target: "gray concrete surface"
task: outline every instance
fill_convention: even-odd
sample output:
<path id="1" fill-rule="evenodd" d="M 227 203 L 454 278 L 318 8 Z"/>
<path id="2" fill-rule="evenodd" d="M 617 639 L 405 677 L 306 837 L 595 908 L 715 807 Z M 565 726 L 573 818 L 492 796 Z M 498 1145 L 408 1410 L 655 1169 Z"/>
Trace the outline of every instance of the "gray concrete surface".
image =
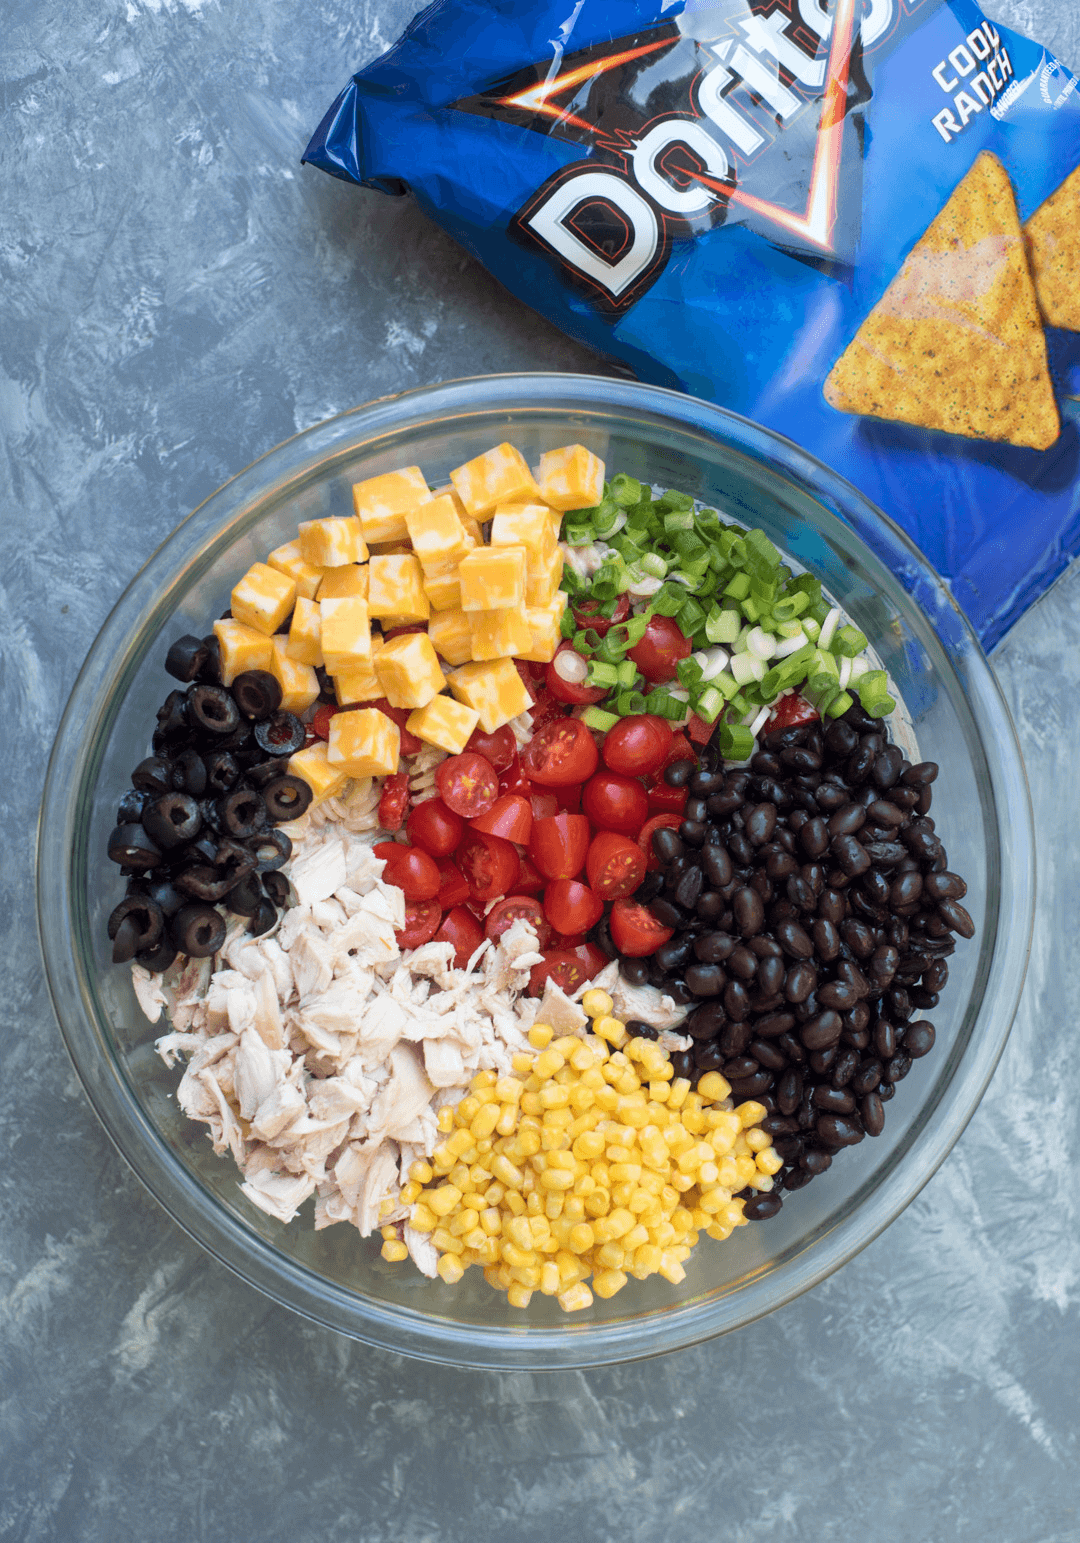
<path id="1" fill-rule="evenodd" d="M 1039 826 L 1041 890 L 1033 966 L 1012 1040 L 986 1100 L 949 1161 L 907 1213 L 860 1257 L 818 1290 L 737 1336 L 653 1362 L 562 1376 L 458 1375 L 375 1352 L 307 1325 L 227 1274 L 178 1231 L 119 1161 L 72 1076 L 43 988 L 31 904 L 33 824 L 53 730 L 84 652 L 130 576 L 176 521 L 226 477 L 293 431 L 373 395 L 448 376 L 519 367 L 597 369 L 596 362 L 515 303 L 408 203 L 350 190 L 297 165 L 307 134 L 350 71 L 392 41 L 412 10 L 408 0 L 220 3 L 216 0 L 3 0 L 0 244 L 0 508 L 0 719 L 4 758 L 0 926 L 6 970 L 0 1061 L 0 1539 L 396 1543 L 725 1538 L 916 1543 L 1075 1543 L 1079 1539 L 1077 1446 L 1080 1098 L 1074 793 L 1080 697 L 1080 572 L 1075 567 L 1000 647 L 995 661 L 1026 746 Z M 1080 65 L 1080 14 L 1073 0 L 999 0 L 992 10 Z"/>

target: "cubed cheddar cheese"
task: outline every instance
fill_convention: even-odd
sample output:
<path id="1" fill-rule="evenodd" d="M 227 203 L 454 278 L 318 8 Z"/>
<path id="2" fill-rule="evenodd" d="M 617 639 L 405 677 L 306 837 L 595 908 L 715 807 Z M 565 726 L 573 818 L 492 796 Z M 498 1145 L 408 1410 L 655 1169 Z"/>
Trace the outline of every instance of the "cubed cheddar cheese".
<path id="1" fill-rule="evenodd" d="M 351 597 L 355 596 L 366 599 L 368 595 L 368 565 L 354 563 L 326 570 L 317 591 L 316 599 L 320 600 Z"/>
<path id="2" fill-rule="evenodd" d="M 523 659 L 543 663 L 551 662 L 561 642 L 561 618 L 565 608 L 565 597 L 560 591 L 558 596 L 546 605 L 537 607 L 527 607 L 525 612 L 531 632 L 531 642 L 528 649 L 520 651 L 517 656 Z"/>
<path id="3" fill-rule="evenodd" d="M 310 599 L 298 598 L 294 609 L 292 622 L 288 636 L 287 652 L 290 658 L 301 664 L 311 666 L 323 666 L 324 660 L 321 645 L 321 612 L 319 603 Z"/>
<path id="4" fill-rule="evenodd" d="M 330 721 L 327 757 L 329 765 L 354 778 L 391 775 L 397 771 L 400 747 L 400 731 L 396 723 L 378 709 L 365 708 L 337 713 Z"/>
<path id="5" fill-rule="evenodd" d="M 513 606 L 506 609 L 467 613 L 472 617 L 472 658 L 477 662 L 524 654 L 532 646 L 532 629 L 524 606 Z"/>
<path id="6" fill-rule="evenodd" d="M 458 565 L 454 564 L 444 572 L 433 575 L 424 575 L 423 588 L 433 612 L 460 609 L 461 592 Z"/>
<path id="7" fill-rule="evenodd" d="M 277 569 L 257 561 L 232 590 L 230 603 L 234 618 L 241 623 L 267 635 L 272 635 L 292 611 L 297 592 L 296 582 Z"/>
<path id="8" fill-rule="evenodd" d="M 528 577 L 526 583 L 526 605 L 531 606 L 542 606 L 548 604 L 559 591 L 564 569 L 564 556 L 562 550 L 557 547 L 547 568 L 536 574 Z"/>
<path id="9" fill-rule="evenodd" d="M 305 781 L 312 789 L 312 807 L 341 791 L 348 779 L 349 774 L 342 767 L 329 765 L 328 745 L 320 740 L 311 745 L 293 754 L 287 763 L 287 772 Z"/>
<path id="10" fill-rule="evenodd" d="M 324 570 L 304 560 L 298 541 L 294 540 L 273 550 L 267 558 L 267 564 L 295 582 L 297 597 L 311 600 L 315 597 L 324 576 Z"/>
<path id="11" fill-rule="evenodd" d="M 373 659 L 384 645 L 380 636 L 372 635 L 372 663 L 351 667 L 332 677 L 337 701 L 339 706 L 373 701 L 383 695 L 382 687 L 375 673 Z"/>
<path id="12" fill-rule="evenodd" d="M 325 667 L 328 673 L 335 676 L 345 670 L 370 665 L 372 656 L 368 602 L 357 596 L 319 601 L 321 617 L 321 644 Z"/>
<path id="13" fill-rule="evenodd" d="M 432 496 L 419 466 L 412 466 L 371 478 L 352 485 L 354 512 L 362 524 L 365 540 L 369 542 L 397 542 L 407 539 L 406 512 L 431 500 Z"/>
<path id="14" fill-rule="evenodd" d="M 468 663 L 451 672 L 447 681 L 456 699 L 477 711 L 481 728 L 489 734 L 529 709 L 532 701 L 512 660 L 506 657 L 495 661 Z"/>
<path id="15" fill-rule="evenodd" d="M 305 560 L 314 565 L 329 568 L 364 562 L 367 557 L 367 548 L 360 524 L 354 517 L 328 517 L 300 523 L 298 541 Z"/>
<path id="16" fill-rule="evenodd" d="M 368 603 L 371 616 L 385 620 L 393 617 L 398 624 L 426 621 L 430 614 L 430 604 L 424 592 L 422 571 L 418 558 L 412 554 L 372 557 L 369 563 L 369 588 Z"/>
<path id="17" fill-rule="evenodd" d="M 477 548 L 461 560 L 458 570 L 461 589 L 461 607 L 465 610 L 500 610 L 525 603 L 526 555 L 523 546 L 494 548 L 488 547 Z"/>
<path id="18" fill-rule="evenodd" d="M 447 566 L 455 564 L 470 550 L 463 524 L 450 497 L 439 497 L 406 512 L 405 518 L 412 547 L 421 564 L 425 576 L 446 571 Z"/>
<path id="19" fill-rule="evenodd" d="M 272 653 L 271 637 L 234 619 L 217 621 L 212 629 L 218 640 L 221 659 L 222 684 L 228 688 L 238 674 L 251 670 L 268 670 Z"/>
<path id="20" fill-rule="evenodd" d="M 401 635 L 386 642 L 375 658 L 375 672 L 391 706 L 399 708 L 422 708 L 445 687 L 445 679 L 434 647 L 426 632 Z"/>
<path id="21" fill-rule="evenodd" d="M 451 665 L 460 665 L 472 660 L 472 619 L 477 613 L 468 614 L 459 608 L 433 612 L 428 624 L 428 635 L 438 653 Z"/>
<path id="22" fill-rule="evenodd" d="M 480 522 L 469 514 L 452 484 L 449 484 L 436 490 L 433 496 L 437 498 L 448 497 L 452 500 L 454 507 L 460 518 L 467 537 L 471 539 L 471 546 L 483 544 L 483 536 Z"/>
<path id="23" fill-rule="evenodd" d="M 318 700 L 320 692 L 319 681 L 315 670 L 311 665 L 299 662 L 288 654 L 289 636 L 281 635 L 271 639 L 273 651 L 270 662 L 270 673 L 277 679 L 282 691 L 280 710 L 297 714 L 303 713 Z"/>
<path id="24" fill-rule="evenodd" d="M 530 469 L 521 452 L 507 441 L 451 471 L 451 481 L 468 513 L 478 520 L 484 520 L 499 504 L 538 496 L 538 490 Z"/>
<path id="25" fill-rule="evenodd" d="M 459 754 L 465 747 L 477 724 L 479 716 L 477 711 L 441 693 L 432 699 L 425 707 L 412 711 L 406 723 L 406 729 L 427 742 L 452 754 Z"/>
<path id="26" fill-rule="evenodd" d="M 542 504 L 500 505 L 495 512 L 491 525 L 490 544 L 492 548 L 521 546 L 525 549 L 527 578 L 538 576 L 550 569 L 557 549 L 557 542 L 548 507 Z"/>
<path id="27" fill-rule="evenodd" d="M 554 509 L 563 511 L 594 507 L 600 503 L 603 496 L 605 465 L 596 455 L 581 445 L 571 445 L 545 452 L 541 457 L 538 480 L 541 498 Z"/>

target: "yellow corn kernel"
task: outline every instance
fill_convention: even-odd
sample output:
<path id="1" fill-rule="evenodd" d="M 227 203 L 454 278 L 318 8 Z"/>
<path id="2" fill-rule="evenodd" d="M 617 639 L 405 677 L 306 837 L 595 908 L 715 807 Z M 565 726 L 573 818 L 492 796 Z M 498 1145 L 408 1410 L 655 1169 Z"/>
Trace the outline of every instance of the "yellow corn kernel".
<path id="1" fill-rule="evenodd" d="M 534 1058 L 525 1053 L 519 1052 L 512 1057 L 512 1070 L 520 1077 L 526 1076 L 530 1074 L 532 1069 L 533 1059 Z"/>
<path id="2" fill-rule="evenodd" d="M 474 1118 L 469 1128 L 473 1137 L 480 1139 L 490 1135 L 495 1129 L 501 1110 L 499 1104 L 486 1104 Z"/>
<path id="3" fill-rule="evenodd" d="M 436 1267 L 440 1276 L 445 1283 L 451 1285 L 458 1283 L 463 1277 L 465 1272 L 463 1266 L 453 1253 L 443 1253 L 438 1260 Z"/>
<path id="4" fill-rule="evenodd" d="M 753 1127 L 745 1131 L 745 1138 L 748 1146 L 752 1152 L 756 1153 L 764 1150 L 771 1145 L 771 1138 L 764 1132 L 757 1127 Z"/>
<path id="5" fill-rule="evenodd" d="M 626 1285 L 628 1278 L 627 1274 L 620 1268 L 609 1268 L 598 1274 L 594 1274 L 592 1288 L 596 1295 L 605 1299 L 613 1296 Z"/>
<path id="6" fill-rule="evenodd" d="M 528 1308 L 534 1291 L 515 1281 L 511 1283 L 507 1289 L 507 1300 L 509 1305 L 516 1308 Z"/>
<path id="7" fill-rule="evenodd" d="M 412 1205 L 419 1197 L 421 1192 L 422 1186 L 415 1181 L 411 1181 L 401 1188 L 399 1199 L 401 1204 L 406 1205 Z"/>
<path id="8" fill-rule="evenodd" d="M 562 1287 L 558 1265 L 552 1260 L 548 1260 L 541 1267 L 539 1288 L 544 1295 L 553 1296 L 557 1295 Z"/>
<path id="9" fill-rule="evenodd" d="M 401 1262 L 408 1258 L 408 1249 L 405 1243 L 399 1240 L 387 1240 L 382 1245 L 380 1252 L 383 1259 L 389 1262 Z"/>
<path id="10" fill-rule="evenodd" d="M 613 1004 L 611 996 L 605 991 L 598 989 L 592 989 L 585 992 L 581 1000 L 581 1008 L 591 1019 L 601 1019 L 611 1015 Z"/>
<path id="11" fill-rule="evenodd" d="M 447 1217 L 462 1198 L 462 1191 L 452 1184 L 448 1183 L 438 1188 L 424 1191 L 424 1202 L 436 1216 Z"/>
<path id="12" fill-rule="evenodd" d="M 750 1100 L 738 1105 L 734 1112 L 739 1118 L 741 1126 L 745 1130 L 752 1126 L 757 1125 L 765 1117 L 767 1112 L 764 1105 L 754 1100 Z"/>
<path id="13" fill-rule="evenodd" d="M 593 1021 L 593 1033 L 613 1045 L 618 1046 L 624 1043 L 627 1037 L 624 1023 L 618 1019 L 610 1016 L 605 1016 Z"/>
<path id="14" fill-rule="evenodd" d="M 772 1147 L 759 1153 L 756 1159 L 756 1165 L 761 1173 L 768 1175 L 773 1175 L 778 1172 L 783 1165 L 783 1161 Z"/>
<path id="15" fill-rule="evenodd" d="M 559 1050 L 549 1047 L 536 1057 L 533 1068 L 534 1075 L 542 1079 L 546 1079 L 552 1076 L 565 1065 L 564 1057 Z"/>
<path id="16" fill-rule="evenodd" d="M 730 1095 L 730 1084 L 716 1071 L 710 1071 L 699 1080 L 697 1090 L 702 1097 L 711 1102 L 718 1102 Z"/>
<path id="17" fill-rule="evenodd" d="M 561 1292 L 557 1298 L 560 1306 L 564 1312 L 579 1311 L 592 1305 L 593 1297 L 591 1292 L 584 1282 L 580 1281 Z"/>
<path id="18" fill-rule="evenodd" d="M 540 1023 L 535 1023 L 530 1029 L 527 1036 L 530 1044 L 538 1051 L 544 1051 L 553 1039 L 553 1031 L 550 1026 Z"/>

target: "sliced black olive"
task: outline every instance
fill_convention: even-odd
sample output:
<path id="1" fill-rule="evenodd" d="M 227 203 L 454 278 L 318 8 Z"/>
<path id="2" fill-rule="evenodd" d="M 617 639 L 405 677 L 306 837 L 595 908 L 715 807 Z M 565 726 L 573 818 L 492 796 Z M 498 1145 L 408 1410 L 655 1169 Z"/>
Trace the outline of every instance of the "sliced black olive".
<path id="1" fill-rule="evenodd" d="M 241 840 L 245 840 L 256 835 L 267 823 L 266 805 L 258 793 L 251 789 L 239 787 L 220 798 L 218 805 L 224 830 L 231 836 Z"/>
<path id="2" fill-rule="evenodd" d="M 288 878 L 284 873 L 276 871 L 262 873 L 262 880 L 263 887 L 270 900 L 278 906 L 283 908 L 295 903 L 295 892 Z"/>
<path id="3" fill-rule="evenodd" d="M 231 751 L 225 750 L 216 750 L 204 757 L 207 790 L 212 793 L 224 793 L 233 787 L 240 775 L 240 768 Z"/>
<path id="4" fill-rule="evenodd" d="M 277 919 L 277 909 L 269 899 L 263 899 L 248 924 L 247 932 L 253 936 L 263 935 L 273 927 Z"/>
<path id="5" fill-rule="evenodd" d="M 228 894 L 227 903 L 229 910 L 239 915 L 251 917 L 255 915 L 265 898 L 260 880 L 256 873 L 252 873 L 240 881 Z"/>
<path id="6" fill-rule="evenodd" d="M 145 968 L 156 973 L 162 973 L 170 967 L 177 957 L 177 950 L 168 938 L 163 938 L 154 948 L 141 951 L 136 955 L 136 962 Z"/>
<path id="7" fill-rule="evenodd" d="M 289 756 L 303 748 L 306 736 L 306 727 L 295 714 L 283 710 L 256 724 L 253 737 L 259 747 L 270 756 Z"/>
<path id="8" fill-rule="evenodd" d="M 286 774 L 267 784 L 263 792 L 266 809 L 271 819 L 278 822 L 286 822 L 297 818 L 305 812 L 311 802 L 312 792 L 310 785 L 300 778 Z"/>
<path id="9" fill-rule="evenodd" d="M 157 733 L 169 741 L 183 738 L 190 732 L 187 716 L 187 695 L 179 690 L 173 690 L 156 713 Z"/>
<path id="10" fill-rule="evenodd" d="M 128 963 L 135 955 L 138 949 L 139 927 L 132 917 L 125 916 L 121 921 L 113 937 L 113 944 L 111 957 L 114 964 Z"/>
<path id="11" fill-rule="evenodd" d="M 144 812 L 142 821 L 144 828 L 159 848 L 165 850 L 193 840 L 198 835 L 202 822 L 199 805 L 188 793 L 170 792 L 151 803 Z"/>
<path id="12" fill-rule="evenodd" d="M 267 671 L 252 670 L 240 673 L 235 678 L 231 687 L 232 696 L 242 715 L 251 720 L 258 721 L 269 718 L 279 708 L 282 698 L 282 688 L 276 677 Z"/>
<path id="13" fill-rule="evenodd" d="M 207 781 L 207 774 L 204 762 L 196 750 L 190 748 L 183 751 L 177 758 L 174 764 L 174 779 L 178 786 L 179 790 L 187 793 L 198 799 L 202 797 L 206 789 Z"/>
<path id="14" fill-rule="evenodd" d="M 200 800 L 199 806 L 205 827 L 219 836 L 223 833 L 217 800 L 211 797 Z"/>
<path id="15" fill-rule="evenodd" d="M 253 837 L 248 843 L 249 848 L 256 857 L 257 873 L 266 874 L 280 869 L 292 854 L 292 843 L 289 837 L 279 829 L 271 828 Z"/>
<path id="16" fill-rule="evenodd" d="M 218 845 L 216 856 L 212 864 L 198 864 L 179 871 L 174 882 L 182 892 L 199 900 L 214 903 L 224 899 L 233 887 L 255 869 L 255 857 L 234 841 L 224 838 Z"/>
<path id="17" fill-rule="evenodd" d="M 173 789 L 173 768 L 171 762 L 159 756 L 151 756 L 141 761 L 132 773 L 131 780 L 134 788 L 157 795 Z"/>
<path id="18" fill-rule="evenodd" d="M 145 879 L 131 881 L 140 887 L 137 892 L 129 885 L 129 894 L 138 892 L 143 894 L 159 908 L 165 917 L 173 915 L 185 901 L 185 897 L 178 891 L 170 878 L 163 876 L 149 876 Z"/>
<path id="19" fill-rule="evenodd" d="M 108 845 L 108 855 L 111 860 L 134 872 L 153 868 L 161 861 L 161 853 L 141 824 L 131 823 L 117 826 L 110 835 Z"/>
<path id="20" fill-rule="evenodd" d="M 221 685 L 199 684 L 190 688 L 188 695 L 188 713 L 192 727 L 217 737 L 230 734 L 237 728 L 240 718 L 237 706 L 229 692 Z"/>
<path id="21" fill-rule="evenodd" d="M 125 793 L 121 799 L 117 811 L 117 825 L 140 824 L 143 811 L 152 800 L 153 795 L 144 789 L 132 789 Z"/>
<path id="22" fill-rule="evenodd" d="M 249 785 L 261 791 L 269 783 L 282 775 L 282 764 L 280 760 L 274 759 L 258 761 L 244 769 L 244 781 Z"/>
<path id="23" fill-rule="evenodd" d="M 191 635 L 185 635 L 173 642 L 168 651 L 165 662 L 165 670 L 175 678 L 186 683 L 194 681 L 206 663 L 208 651 L 205 641 Z"/>
<path id="24" fill-rule="evenodd" d="M 108 936 L 114 942 L 113 963 L 121 963 L 130 960 L 137 952 L 154 947 L 162 937 L 164 926 L 163 914 L 157 905 L 145 896 L 129 895 L 116 906 L 109 918 L 107 926 Z"/>
<path id="25" fill-rule="evenodd" d="M 219 839 L 212 830 L 204 829 L 198 837 L 178 852 L 171 854 L 171 860 L 178 867 L 202 864 L 212 864 L 217 860 Z M 200 806 L 200 810 L 205 810 L 206 804 Z"/>
<path id="26" fill-rule="evenodd" d="M 226 932 L 225 918 L 209 905 L 189 904 L 181 908 L 172 919 L 170 926 L 170 935 L 179 950 L 190 957 L 199 958 L 208 957 L 216 952 L 224 940 Z"/>
<path id="27" fill-rule="evenodd" d="M 332 679 L 323 666 L 316 666 L 316 673 L 320 689 L 320 700 L 330 704 L 337 705 L 337 698 L 336 689 Z"/>
<path id="28" fill-rule="evenodd" d="M 220 646 L 219 641 L 215 634 L 211 633 L 201 640 L 203 646 L 206 650 L 206 659 L 200 666 L 196 676 L 200 681 L 213 684 L 221 683 L 222 673 Z"/>
<path id="29" fill-rule="evenodd" d="M 240 719 L 236 728 L 230 734 L 219 736 L 215 741 L 212 748 L 236 754 L 251 749 L 258 750 L 254 743 L 251 724 L 248 720 Z"/>

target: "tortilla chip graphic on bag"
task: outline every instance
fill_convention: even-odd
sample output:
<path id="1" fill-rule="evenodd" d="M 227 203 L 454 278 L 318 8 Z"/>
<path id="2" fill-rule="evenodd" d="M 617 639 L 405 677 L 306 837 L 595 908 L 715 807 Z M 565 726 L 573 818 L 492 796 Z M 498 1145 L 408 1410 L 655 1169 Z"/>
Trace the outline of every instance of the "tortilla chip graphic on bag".
<path id="1" fill-rule="evenodd" d="M 829 375 L 823 390 L 828 403 L 842 411 L 898 421 L 954 434 L 1045 450 L 1059 437 L 1060 422 L 1047 365 L 1045 338 L 1009 176 L 996 156 L 983 152 L 914 248 Z"/>
<path id="2" fill-rule="evenodd" d="M 1080 166 L 1044 202 L 1023 227 L 1038 300 L 1045 320 L 1049 325 L 1067 330 L 1080 331 Z"/>

